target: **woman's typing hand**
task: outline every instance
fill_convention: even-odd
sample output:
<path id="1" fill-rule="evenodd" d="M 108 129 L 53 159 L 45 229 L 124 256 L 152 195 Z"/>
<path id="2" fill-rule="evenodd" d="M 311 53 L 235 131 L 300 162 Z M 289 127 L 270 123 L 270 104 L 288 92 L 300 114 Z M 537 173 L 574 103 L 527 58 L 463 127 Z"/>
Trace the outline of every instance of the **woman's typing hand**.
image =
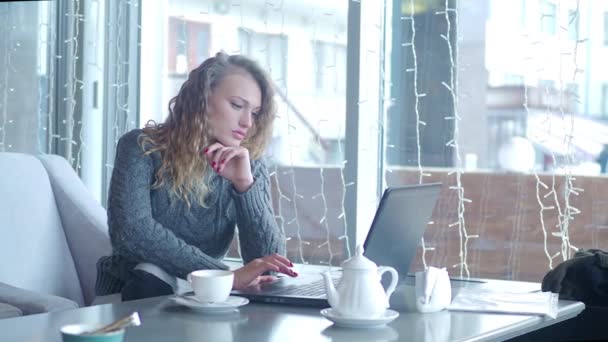
<path id="1" fill-rule="evenodd" d="M 292 277 L 299 276 L 296 272 L 291 269 L 293 265 L 290 260 L 285 257 L 275 253 L 271 255 L 256 259 L 251 261 L 242 267 L 234 271 L 234 276 L 233 289 L 241 289 L 250 286 L 271 282 L 277 280 L 277 277 L 273 276 L 261 275 L 269 271 L 272 271 L 282 273 Z"/>

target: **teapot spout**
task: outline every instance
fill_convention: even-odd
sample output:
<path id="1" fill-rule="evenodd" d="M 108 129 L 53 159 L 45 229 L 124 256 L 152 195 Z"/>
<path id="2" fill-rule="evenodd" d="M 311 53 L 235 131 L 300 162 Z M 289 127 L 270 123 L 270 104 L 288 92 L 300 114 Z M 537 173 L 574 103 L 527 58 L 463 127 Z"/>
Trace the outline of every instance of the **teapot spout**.
<path id="1" fill-rule="evenodd" d="M 332 308 L 337 308 L 339 304 L 339 297 L 337 291 L 334 286 L 331 275 L 329 271 L 327 271 L 323 273 L 322 274 L 325 282 L 326 294 L 329 303 Z"/>

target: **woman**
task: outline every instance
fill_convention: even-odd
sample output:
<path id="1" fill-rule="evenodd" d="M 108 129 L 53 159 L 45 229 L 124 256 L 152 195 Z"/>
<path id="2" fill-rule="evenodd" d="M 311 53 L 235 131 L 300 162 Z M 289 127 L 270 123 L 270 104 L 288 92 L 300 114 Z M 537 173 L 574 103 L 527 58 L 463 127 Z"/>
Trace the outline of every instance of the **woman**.
<path id="1" fill-rule="evenodd" d="M 230 245 L 237 225 L 244 266 L 235 270 L 233 287 L 237 289 L 274 280 L 272 276 L 262 275 L 270 270 L 297 277 L 285 255 L 285 235 L 277 226 L 272 209 L 269 176 L 264 164 L 259 159 L 270 137 L 275 111 L 272 86 L 265 72 L 254 62 L 242 56 L 229 56 L 221 51 L 192 71 L 177 95 L 169 102 L 169 116 L 163 124 L 150 123 L 142 130 L 136 129 L 124 135 L 118 142 L 108 201 L 108 221 L 113 254 L 99 259 L 96 292 L 98 296 L 121 293 L 122 301 L 174 293 L 189 272 L 199 269 L 228 269 L 222 260 Z"/>

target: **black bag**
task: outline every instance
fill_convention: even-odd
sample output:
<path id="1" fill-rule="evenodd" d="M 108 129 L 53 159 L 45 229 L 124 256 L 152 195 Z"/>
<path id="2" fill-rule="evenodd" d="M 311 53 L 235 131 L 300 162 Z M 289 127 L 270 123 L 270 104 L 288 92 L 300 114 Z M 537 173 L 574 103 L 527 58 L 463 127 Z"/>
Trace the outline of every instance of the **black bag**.
<path id="1" fill-rule="evenodd" d="M 560 299 L 581 301 L 589 306 L 593 306 L 608 307 L 608 253 L 604 251 L 596 249 L 578 250 L 572 259 L 562 262 L 544 276 L 542 283 L 542 291 L 550 291 L 559 294 Z"/>

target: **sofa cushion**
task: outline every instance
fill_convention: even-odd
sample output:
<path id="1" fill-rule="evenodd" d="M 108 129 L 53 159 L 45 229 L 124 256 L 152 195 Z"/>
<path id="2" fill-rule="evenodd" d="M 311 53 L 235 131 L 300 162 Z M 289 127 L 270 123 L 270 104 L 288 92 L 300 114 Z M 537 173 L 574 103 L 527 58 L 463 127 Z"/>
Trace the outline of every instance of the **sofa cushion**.
<path id="1" fill-rule="evenodd" d="M 3 303 L 0 302 L 0 319 L 21 316 L 23 315 L 23 313 L 20 309 L 9 304 Z"/>
<path id="2" fill-rule="evenodd" d="M 107 215 L 105 209 L 93 197 L 69 164 L 64 158 L 56 155 L 40 155 L 38 157 L 47 171 L 51 184 L 69 247 L 72 254 L 83 291 L 85 305 L 90 305 L 95 297 L 96 263 L 101 256 L 112 254 L 107 225 Z"/>
<path id="3" fill-rule="evenodd" d="M 40 293 L 50 294 L 71 299 L 79 303 L 83 302 L 82 292 L 72 257 L 67 242 L 46 170 L 38 159 L 30 155 L 0 152 L 0 188 L 2 192 L 0 199 L 0 259 L 2 263 L 0 270 L 0 281 L 25 289 Z"/>
<path id="4" fill-rule="evenodd" d="M 0 282 L 0 302 L 9 304 L 17 308 L 25 315 L 49 312 L 77 308 L 79 307 L 77 303 L 62 297 L 39 293 L 23 289 L 6 284 Z"/>

